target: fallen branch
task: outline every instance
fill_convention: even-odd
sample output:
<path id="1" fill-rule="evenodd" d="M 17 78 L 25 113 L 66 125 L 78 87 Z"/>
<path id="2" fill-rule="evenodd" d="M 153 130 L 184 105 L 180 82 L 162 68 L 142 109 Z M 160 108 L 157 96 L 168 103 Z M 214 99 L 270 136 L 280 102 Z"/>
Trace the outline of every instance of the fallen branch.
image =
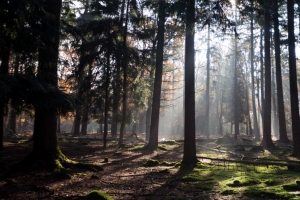
<path id="1" fill-rule="evenodd" d="M 224 162 L 240 163 L 243 164 L 260 165 L 264 165 L 269 166 L 267 165 L 285 166 L 291 166 L 300 167 L 300 162 L 294 161 L 275 160 L 270 160 L 272 159 L 267 160 L 267 159 L 254 158 L 253 157 L 254 161 L 246 160 L 232 160 L 228 159 L 212 158 L 201 156 L 197 156 L 197 158 L 202 159 L 207 159 L 215 161 Z"/>

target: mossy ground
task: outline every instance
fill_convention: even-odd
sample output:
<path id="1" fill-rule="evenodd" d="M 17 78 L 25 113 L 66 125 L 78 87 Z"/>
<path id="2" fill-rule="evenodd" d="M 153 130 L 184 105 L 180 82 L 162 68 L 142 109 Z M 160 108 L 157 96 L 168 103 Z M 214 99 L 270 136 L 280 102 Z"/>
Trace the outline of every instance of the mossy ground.
<path id="1" fill-rule="evenodd" d="M 60 199 L 82 199 L 89 198 L 87 194 L 92 191 L 94 196 L 100 191 L 104 192 L 115 199 L 247 199 L 300 199 L 300 183 L 299 172 L 290 171 L 286 166 L 278 166 L 262 164 L 250 165 L 206 159 L 200 159 L 196 166 L 187 168 L 181 166 L 183 147 L 183 142 L 167 141 L 159 143 L 159 147 L 154 153 L 144 149 L 145 143 L 129 141 L 125 141 L 122 148 L 118 147 L 118 141 L 109 141 L 107 149 L 103 151 L 101 142 L 90 139 L 87 145 L 81 145 L 75 138 L 62 138 L 59 142 L 63 155 L 56 157 L 50 162 L 39 162 L 26 172 L 7 175 L 2 173 L 9 168 L 13 158 L 17 162 L 16 156 L 24 158 L 30 151 L 31 147 L 29 143 L 15 143 L 6 146 L 5 151 L 1 152 L 0 162 L 1 166 L 0 184 L 1 188 L 0 199 L 12 198 L 17 199 L 25 198 L 30 199 L 43 199 L 47 198 Z M 289 145 L 278 145 L 278 148 L 260 151 L 252 151 L 253 147 L 259 146 L 259 142 L 249 142 L 235 141 L 231 143 L 217 143 L 213 141 L 206 142 L 197 142 L 197 156 L 235 160 L 244 160 L 248 157 L 279 160 L 284 159 L 297 160 L 290 157 L 291 149 Z M 52 166 L 52 170 L 46 170 L 40 167 L 44 166 Z M 20 151 L 13 151 L 20 146 Z M 30 172 L 34 167 L 37 171 Z M 225 140 L 230 142 L 230 137 Z M 239 157 L 242 153 L 245 157 Z M 23 150 L 28 148 L 28 152 Z"/>

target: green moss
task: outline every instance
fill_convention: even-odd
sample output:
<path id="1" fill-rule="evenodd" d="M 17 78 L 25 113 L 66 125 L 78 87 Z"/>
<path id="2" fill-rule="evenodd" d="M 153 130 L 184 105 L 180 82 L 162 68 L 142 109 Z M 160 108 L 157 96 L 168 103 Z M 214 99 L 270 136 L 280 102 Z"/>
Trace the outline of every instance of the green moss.
<path id="1" fill-rule="evenodd" d="M 233 187 L 239 187 L 244 186 L 255 185 L 260 183 L 260 181 L 253 179 L 247 176 L 241 176 L 236 178 L 232 181 L 233 182 L 227 184 L 228 186 Z"/>
<path id="2" fill-rule="evenodd" d="M 160 164 L 160 165 L 165 166 L 175 166 L 176 162 L 172 162 L 162 161 Z"/>
<path id="3" fill-rule="evenodd" d="M 273 179 L 268 179 L 263 182 L 268 186 L 273 186 L 281 184 L 281 180 L 280 182 L 277 178 L 277 180 Z"/>
<path id="4" fill-rule="evenodd" d="M 75 164 L 74 165 L 74 166 L 81 169 L 85 169 L 93 171 L 103 171 L 103 168 L 100 166 L 91 164 L 81 163 L 77 163 Z"/>
<path id="5" fill-rule="evenodd" d="M 28 140 L 18 140 L 19 145 L 20 144 L 28 142 Z"/>
<path id="6" fill-rule="evenodd" d="M 249 187 L 244 190 L 244 194 L 247 196 L 254 198 L 273 199 L 290 199 L 296 196 L 294 195 L 282 190 L 283 189 L 279 186 L 269 187 L 264 187 L 257 186 L 253 187 Z"/>
<path id="7" fill-rule="evenodd" d="M 300 185 L 296 183 L 292 183 L 290 184 L 286 184 L 282 186 L 284 190 L 289 191 L 299 191 L 300 189 Z"/>
<path id="8" fill-rule="evenodd" d="M 178 163 L 175 163 L 174 167 L 176 168 L 180 168 L 181 166 L 181 162 L 176 162 Z"/>
<path id="9" fill-rule="evenodd" d="M 181 179 L 179 179 L 180 181 L 185 182 L 195 182 L 202 181 L 204 180 L 203 176 L 199 176 L 201 175 L 195 173 L 191 173 L 192 174 L 183 175 L 185 176 L 181 177 Z"/>
<path id="10" fill-rule="evenodd" d="M 68 173 L 68 171 L 64 168 L 55 168 L 53 172 L 56 178 L 63 179 L 71 179 L 72 177 L 72 175 Z"/>
<path id="11" fill-rule="evenodd" d="M 231 189 L 226 189 L 228 190 L 224 190 L 219 193 L 222 195 L 226 195 L 224 196 L 231 195 L 239 193 L 235 190 Z"/>
<path id="12" fill-rule="evenodd" d="M 132 146 L 134 147 L 128 149 L 131 151 L 140 151 L 145 149 L 145 145 L 144 144 L 140 144 L 141 145 Z"/>
<path id="13" fill-rule="evenodd" d="M 91 191 L 89 194 L 87 194 L 85 199 L 90 199 L 105 200 L 113 200 L 113 198 L 109 195 L 103 192 L 96 190 Z"/>
<path id="14" fill-rule="evenodd" d="M 158 172 L 158 173 L 165 174 L 170 174 L 170 170 L 168 169 L 164 169 L 159 171 Z"/>
<path id="15" fill-rule="evenodd" d="M 168 149 L 163 145 L 158 145 L 158 149 L 163 151 L 167 151 Z"/>
<path id="16" fill-rule="evenodd" d="M 149 167 L 158 166 L 159 165 L 159 161 L 158 160 L 150 159 L 146 161 L 147 162 L 142 165 L 145 167 Z"/>
<path id="17" fill-rule="evenodd" d="M 163 142 L 162 143 L 170 145 L 177 145 L 178 143 L 174 140 L 167 140 Z"/>

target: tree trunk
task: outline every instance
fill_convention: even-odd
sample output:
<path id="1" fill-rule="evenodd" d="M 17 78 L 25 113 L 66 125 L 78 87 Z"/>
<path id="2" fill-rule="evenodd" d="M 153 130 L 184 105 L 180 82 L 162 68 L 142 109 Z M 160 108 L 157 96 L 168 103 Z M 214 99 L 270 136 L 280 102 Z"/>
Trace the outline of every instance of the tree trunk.
<path id="1" fill-rule="evenodd" d="M 126 122 L 127 108 L 127 71 L 128 63 L 127 56 L 128 58 L 127 41 L 127 29 L 128 23 L 129 5 L 129 0 L 127 2 L 126 13 L 125 26 L 123 34 L 123 48 L 124 52 L 123 57 L 123 93 L 122 108 L 123 106 L 122 115 L 122 120 L 120 130 L 119 140 L 118 144 L 120 147 L 123 143 L 124 131 Z"/>
<path id="2" fill-rule="evenodd" d="M 261 91 L 261 114 L 262 124 L 262 128 L 261 128 L 263 131 L 263 123 L 264 125 L 263 120 L 265 104 L 264 83 L 264 64 L 263 59 L 264 61 L 263 52 L 263 29 L 261 29 L 260 32 L 260 66 L 261 74 L 260 72 L 261 78 L 261 85 L 260 83 Z"/>
<path id="3" fill-rule="evenodd" d="M 151 93 L 152 95 L 149 96 L 148 101 L 148 107 L 146 113 L 146 141 L 149 141 L 150 135 L 150 130 L 151 120 L 152 104 L 153 94 Z M 150 81 L 152 84 L 153 80 L 153 72 L 154 70 L 151 66 L 150 76 L 149 74 Z"/>
<path id="4" fill-rule="evenodd" d="M 300 143 L 299 145 L 300 138 L 299 107 L 298 102 L 299 102 L 298 98 L 297 79 L 296 61 L 295 48 L 295 44 L 294 23 L 294 1 L 292 0 L 288 0 L 287 2 L 288 18 L 288 40 L 289 62 L 289 70 L 290 86 L 290 90 L 291 112 L 292 122 L 293 144 L 294 146 L 292 156 L 299 157 L 300 157 Z"/>
<path id="5" fill-rule="evenodd" d="M 183 159 L 182 164 L 187 165 L 194 164 L 197 162 L 196 153 L 195 128 L 195 58 L 194 45 L 195 23 L 195 0 L 187 0 L 186 17 L 186 27 L 185 50 L 185 73 L 184 77 L 185 87 L 184 98 L 185 96 L 184 107 L 184 148 Z"/>
<path id="6" fill-rule="evenodd" d="M 6 47 L 2 49 L 2 54 L 1 59 L 2 57 L 1 63 L 0 74 L 4 75 L 8 75 L 9 68 L 9 64 L 10 48 L 11 45 L 9 41 L 7 41 L 8 43 Z M 3 145 L 4 127 L 4 116 L 5 108 L 6 102 L 5 104 L 5 99 L 1 99 L 0 104 L 0 150 L 3 149 Z"/>
<path id="7" fill-rule="evenodd" d="M 46 12 L 52 15 L 48 18 L 42 21 L 41 38 L 42 42 L 45 46 L 39 49 L 39 57 L 38 78 L 46 82 L 50 85 L 56 88 L 58 87 L 57 82 L 57 69 L 58 53 L 59 41 L 60 19 L 61 10 L 62 4 L 62 0 L 45 0 L 43 6 L 45 12 Z M 46 160 L 51 160 L 59 158 L 59 148 L 57 144 L 57 135 L 56 131 L 57 125 L 57 112 L 55 108 L 35 107 L 34 131 L 33 144 L 33 149 L 32 153 L 39 158 Z"/>
<path id="8" fill-rule="evenodd" d="M 205 134 L 208 139 L 209 137 L 209 127 L 210 111 L 209 107 L 210 109 L 210 23 L 208 23 L 208 30 L 207 47 L 207 69 L 206 86 L 206 103 L 205 124 Z"/>
<path id="9" fill-rule="evenodd" d="M 264 148 L 269 148 L 273 146 L 274 146 L 271 136 L 271 77 L 270 46 L 270 0 L 266 0 L 265 3 L 265 18 L 264 16 L 265 22 L 264 29 L 265 39 L 264 37 L 265 46 L 264 51 L 265 49 L 265 105 L 263 119 L 263 139 L 262 144 Z"/>
<path id="10" fill-rule="evenodd" d="M 58 112 L 57 117 L 57 133 L 60 133 L 61 132 L 60 128 L 61 124 L 60 114 Z"/>
<path id="11" fill-rule="evenodd" d="M 274 0 L 274 37 L 275 51 L 276 69 L 276 73 L 277 93 L 277 102 L 278 108 L 279 128 L 279 141 L 282 142 L 287 142 L 289 141 L 287 135 L 286 126 L 286 122 L 284 106 L 283 91 L 282 79 L 281 66 L 281 57 L 280 42 L 279 23 L 278 16 L 279 18 L 278 11 L 278 0 Z"/>
<path id="12" fill-rule="evenodd" d="M 151 94 L 148 99 L 148 106 L 146 114 L 146 141 L 149 141 L 150 135 L 151 116 L 152 108 L 153 93 L 151 91 Z M 151 58 L 154 58 L 155 52 L 154 54 L 156 47 L 157 37 L 154 38 L 152 45 L 152 53 Z M 151 64 L 150 75 L 149 73 L 150 84 L 152 85 L 153 81 L 154 67 L 153 68 Z"/>
<path id="13" fill-rule="evenodd" d="M 163 61 L 163 55 L 164 43 L 165 11 L 165 0 L 160 0 L 159 3 L 158 29 L 157 37 L 158 39 L 156 58 L 156 61 L 155 76 L 153 94 L 152 109 L 151 120 L 149 144 L 148 142 L 147 148 L 151 150 L 155 150 L 157 148 L 158 144 L 158 139 L 159 119 L 160 109 L 161 87 L 162 83 Z"/>
<path id="14" fill-rule="evenodd" d="M 234 128 L 235 126 L 234 136 L 235 140 L 237 139 L 237 135 L 239 135 L 239 105 L 238 92 L 239 94 L 238 87 L 238 80 L 237 57 L 237 34 L 235 34 L 235 61 L 234 68 L 235 66 L 234 77 Z"/>
<path id="15" fill-rule="evenodd" d="M 120 71 L 122 55 L 122 46 L 119 42 L 118 44 L 118 49 L 116 53 L 116 69 L 115 80 L 112 85 L 113 85 L 113 108 L 112 115 L 111 130 L 111 134 L 113 138 L 117 138 L 118 128 L 119 105 L 120 103 L 120 90 L 121 92 L 120 86 L 120 82 L 121 80 L 120 75 Z M 119 23 L 119 27 L 123 27 L 124 15 L 125 0 L 122 1 L 120 20 Z"/>
<path id="16" fill-rule="evenodd" d="M 80 134 L 80 130 L 81 114 L 81 106 L 77 106 L 75 115 L 74 124 L 74 129 L 73 136 L 79 136 Z"/>
<path id="17" fill-rule="evenodd" d="M 248 83 L 247 85 L 248 81 L 247 80 L 248 68 L 246 64 L 246 73 L 245 77 L 246 89 L 246 97 L 247 113 L 248 117 L 247 130 L 247 136 L 248 134 L 248 127 L 250 131 L 250 135 L 252 136 L 253 134 L 252 130 L 252 126 L 250 117 L 250 113 L 249 98 L 249 92 Z M 252 77 L 252 72 L 251 74 L 251 79 Z M 251 80 L 254 81 L 254 78 Z M 252 60 L 252 57 L 251 58 Z M 252 97 L 253 99 L 253 96 Z"/>
<path id="18" fill-rule="evenodd" d="M 256 110 L 255 96 L 254 79 L 254 49 L 253 28 L 254 30 L 253 23 L 253 1 L 251 1 L 251 37 L 250 35 L 251 44 L 250 51 L 251 55 L 250 60 L 251 58 L 251 84 L 252 102 L 253 120 L 253 128 L 255 136 L 255 140 L 260 140 L 260 135 L 258 127 L 258 123 Z M 250 128 L 250 129 L 252 133 L 252 128 Z"/>
<path id="19" fill-rule="evenodd" d="M 111 48 L 110 50 L 111 41 L 110 32 L 108 32 L 108 40 L 107 51 L 107 55 L 106 62 L 107 60 L 106 67 L 105 85 L 105 100 L 104 117 L 104 126 L 103 143 L 103 149 L 106 149 L 107 142 L 108 126 L 108 116 L 109 104 L 108 99 L 109 93 L 110 75 L 109 71 L 110 69 L 110 60 Z"/>
<path id="20" fill-rule="evenodd" d="M 89 107 L 88 109 L 89 103 L 87 102 L 88 100 L 86 99 L 90 97 L 86 97 L 85 106 L 84 104 L 83 111 L 82 119 L 81 128 L 81 135 L 86 135 L 87 133 L 88 117 L 88 113 Z"/>

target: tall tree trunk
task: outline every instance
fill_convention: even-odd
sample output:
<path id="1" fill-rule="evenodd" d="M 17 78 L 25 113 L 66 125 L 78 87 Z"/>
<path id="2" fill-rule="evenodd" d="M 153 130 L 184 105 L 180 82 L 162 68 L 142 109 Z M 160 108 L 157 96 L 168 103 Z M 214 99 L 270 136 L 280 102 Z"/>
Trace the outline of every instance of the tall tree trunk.
<path id="1" fill-rule="evenodd" d="M 265 100 L 264 83 L 264 64 L 263 59 L 264 61 L 263 52 L 263 29 L 261 29 L 260 32 L 260 68 L 261 74 L 260 72 L 261 78 L 260 77 L 261 81 L 261 85 L 260 83 L 261 91 L 261 112 L 262 126 L 261 130 L 263 130 L 263 120 L 265 104 Z"/>
<path id="2" fill-rule="evenodd" d="M 60 21 L 60 17 L 62 4 L 62 0 L 45 0 L 43 4 L 43 10 L 47 13 L 51 15 L 51 17 L 47 17 L 47 19 L 42 20 L 41 39 L 44 46 L 39 49 L 39 54 L 38 79 L 45 81 L 48 84 L 55 88 L 59 87 L 57 81 L 57 69 L 58 53 L 59 41 Z M 35 107 L 35 111 L 34 126 L 33 149 L 32 153 L 42 159 L 47 160 L 57 159 L 59 155 L 57 141 L 57 135 L 56 131 L 57 125 L 57 113 L 56 108 Z"/>
<path id="3" fill-rule="evenodd" d="M 249 127 L 247 124 L 247 128 L 249 128 L 251 137 L 253 134 L 252 130 L 252 126 L 250 114 L 249 98 L 249 92 L 247 77 L 248 71 L 248 67 L 246 64 L 246 73 L 245 77 L 246 89 L 246 101 L 247 109 L 248 121 Z M 252 77 L 252 72 L 251 74 L 251 79 Z M 254 78 L 251 80 L 254 81 Z M 253 94 L 252 97 L 253 99 Z M 254 97 L 255 99 L 255 96 Z"/>
<path id="4" fill-rule="evenodd" d="M 11 104 L 12 105 L 11 112 L 11 116 L 10 127 L 11 131 L 15 134 L 17 133 L 16 125 L 17 115 L 16 110 L 15 112 L 16 100 L 14 99 L 12 99 Z M 14 75 L 16 76 L 18 74 L 19 66 L 19 58 L 20 58 L 18 53 L 16 53 L 14 67 Z"/>
<path id="5" fill-rule="evenodd" d="M 265 105 L 263 119 L 263 139 L 262 144 L 264 148 L 268 148 L 274 146 L 271 136 L 271 71 L 270 44 L 270 0 L 266 0 L 265 3 L 265 11 L 264 16 L 265 14 L 264 20 L 265 18 L 264 32 L 265 36 L 264 43 L 265 41 L 265 46 L 264 51 L 265 49 Z"/>
<path id="6" fill-rule="evenodd" d="M 122 115 L 122 120 L 120 130 L 119 140 L 118 144 L 120 147 L 123 143 L 124 131 L 126 122 L 127 108 L 127 73 L 128 61 L 127 38 L 127 28 L 128 24 L 129 8 L 129 3 L 130 1 L 128 0 L 127 2 L 126 13 L 125 26 L 123 34 L 123 48 L 124 52 L 123 57 L 123 93 L 122 108 L 123 106 Z"/>
<path id="7" fill-rule="evenodd" d="M 208 139 L 209 137 L 209 128 L 210 110 L 210 23 L 208 23 L 208 30 L 207 47 L 207 68 L 206 87 L 206 108 L 205 106 L 206 111 L 205 116 L 205 134 Z"/>
<path id="8" fill-rule="evenodd" d="M 235 131 L 234 138 L 237 139 L 237 135 L 239 135 L 239 106 L 240 108 L 239 104 L 238 93 L 239 93 L 238 88 L 238 77 L 237 54 L 237 34 L 235 34 L 235 60 L 234 64 L 235 69 L 234 74 L 234 123 Z"/>
<path id="9" fill-rule="evenodd" d="M 146 141 L 149 141 L 150 135 L 151 116 L 152 108 L 153 92 L 151 92 L 151 94 L 148 99 L 148 106 L 146 114 Z M 152 43 L 152 49 L 151 58 L 154 58 L 157 40 L 157 38 L 156 36 Z M 151 87 L 153 84 L 153 80 L 154 70 L 154 66 L 153 68 L 151 64 L 151 67 L 149 76 Z"/>
<path id="10" fill-rule="evenodd" d="M 294 23 L 294 1 L 292 0 L 287 0 L 288 20 L 288 40 L 289 62 L 289 69 L 290 87 L 290 91 L 291 111 L 292 123 L 293 143 L 294 147 L 293 150 L 292 155 L 296 157 L 300 157 L 300 143 L 299 145 L 300 137 L 300 132 L 299 105 L 297 83 L 296 57 L 295 52 L 295 44 Z"/>
<path id="11" fill-rule="evenodd" d="M 253 23 L 253 1 L 251 1 L 251 34 L 250 38 L 251 42 L 250 52 L 251 56 L 250 55 L 251 63 L 251 84 L 252 102 L 253 120 L 253 130 L 255 135 L 255 139 L 258 140 L 260 140 L 260 135 L 258 127 L 257 113 L 255 112 L 257 111 L 256 106 L 255 95 L 254 78 L 254 47 L 253 28 L 254 30 Z M 251 129 L 252 131 L 252 128 Z"/>
<path id="12" fill-rule="evenodd" d="M 277 102 L 278 108 L 279 128 L 279 141 L 282 142 L 287 142 L 289 141 L 287 135 L 286 126 L 286 122 L 284 106 L 283 91 L 282 79 L 281 66 L 281 57 L 280 42 L 279 23 L 278 16 L 279 18 L 278 11 L 278 0 L 274 0 L 274 37 L 275 51 L 276 69 L 276 73 L 277 93 Z"/>
<path id="13" fill-rule="evenodd" d="M 74 125 L 73 136 L 78 136 L 80 135 L 80 131 L 81 115 L 81 107 L 79 104 L 76 108 L 75 113 Z"/>
<path id="14" fill-rule="evenodd" d="M 61 133 L 61 119 L 60 114 L 58 111 L 57 118 L 57 133 Z"/>
<path id="15" fill-rule="evenodd" d="M 88 118 L 89 103 L 86 101 L 84 106 L 83 107 L 82 119 L 81 126 L 81 133 L 82 135 L 86 135 L 87 134 Z M 88 98 L 90 97 L 85 97 Z"/>
<path id="16" fill-rule="evenodd" d="M 120 71 L 122 55 L 122 44 L 118 43 L 118 49 L 116 55 L 116 69 L 115 80 L 112 85 L 113 87 L 113 106 L 112 115 L 111 130 L 111 134 L 113 138 L 116 138 L 117 137 L 118 129 L 118 118 L 119 112 L 118 114 L 119 109 L 120 99 L 120 84 L 121 79 L 120 76 Z M 121 8 L 121 12 L 119 24 L 119 27 L 123 27 L 124 16 L 124 12 L 125 4 L 126 0 L 123 0 L 122 3 Z"/>
<path id="17" fill-rule="evenodd" d="M 1 59 L 2 57 L 1 63 L 0 74 L 4 75 L 8 75 L 9 68 L 9 64 L 10 48 L 11 45 L 9 41 L 6 46 L 2 50 L 2 54 Z M 1 99 L 0 104 L 0 150 L 3 149 L 3 145 L 4 127 L 4 122 L 5 104 L 5 99 Z"/>
<path id="18" fill-rule="evenodd" d="M 105 99 L 104 116 L 104 126 L 103 143 L 103 149 L 106 149 L 107 143 L 108 125 L 108 116 L 109 104 L 108 99 L 109 93 L 110 75 L 110 71 L 109 73 L 110 68 L 110 64 L 111 48 L 110 49 L 111 43 L 111 39 L 110 32 L 108 32 L 108 40 L 107 51 L 107 55 L 106 62 L 107 60 L 106 67 L 105 85 Z"/>
<path id="19" fill-rule="evenodd" d="M 187 165 L 194 164 L 197 162 L 196 153 L 195 128 L 195 55 L 194 46 L 195 24 L 195 0 L 187 0 L 186 17 L 186 27 L 185 50 L 185 76 L 184 74 L 185 87 L 184 98 L 185 96 L 184 105 L 184 148 L 183 159 L 182 164 Z"/>
<path id="20" fill-rule="evenodd" d="M 160 109 L 161 87 L 162 83 L 163 61 L 164 39 L 165 16 L 165 0 L 159 0 L 159 5 L 158 26 L 158 31 L 157 36 L 158 40 L 156 57 L 156 61 L 155 76 L 153 93 L 152 108 L 151 120 L 150 131 L 150 135 L 149 142 L 147 146 L 147 148 L 151 150 L 155 150 L 157 148 L 158 144 L 158 140 L 159 120 Z"/>

